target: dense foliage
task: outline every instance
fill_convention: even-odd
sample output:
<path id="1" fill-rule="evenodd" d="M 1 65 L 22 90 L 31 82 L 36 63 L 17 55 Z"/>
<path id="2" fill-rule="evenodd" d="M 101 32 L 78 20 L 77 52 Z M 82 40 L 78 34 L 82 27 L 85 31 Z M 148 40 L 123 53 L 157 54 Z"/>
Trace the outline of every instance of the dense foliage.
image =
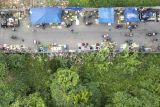
<path id="1" fill-rule="evenodd" d="M 75 6 L 90 7 L 120 7 L 135 6 L 159 6 L 160 4 L 160 0 L 69 0 L 69 5 L 71 6 Z"/>
<path id="2" fill-rule="evenodd" d="M 30 55 L 32 54 L 6 54 L 0 53 L 0 107 L 160 107 L 160 54 L 144 54 L 130 53 L 126 50 L 124 53 L 118 54 L 109 53 L 107 49 L 101 51 L 96 53 L 81 53 L 77 55 L 72 57 L 68 56 L 50 58 L 44 54 Z"/>

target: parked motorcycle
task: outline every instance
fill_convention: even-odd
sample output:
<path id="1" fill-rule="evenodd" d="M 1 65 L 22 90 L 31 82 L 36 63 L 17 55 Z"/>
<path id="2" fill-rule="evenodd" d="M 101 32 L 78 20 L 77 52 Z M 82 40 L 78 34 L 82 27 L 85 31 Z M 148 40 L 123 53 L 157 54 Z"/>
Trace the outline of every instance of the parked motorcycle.
<path id="1" fill-rule="evenodd" d="M 18 37 L 14 35 L 12 35 L 11 38 L 12 39 L 16 40 L 17 38 L 18 40 Z"/>
<path id="2" fill-rule="evenodd" d="M 150 32 L 145 35 L 149 36 L 154 36 L 158 34 L 157 32 Z"/>

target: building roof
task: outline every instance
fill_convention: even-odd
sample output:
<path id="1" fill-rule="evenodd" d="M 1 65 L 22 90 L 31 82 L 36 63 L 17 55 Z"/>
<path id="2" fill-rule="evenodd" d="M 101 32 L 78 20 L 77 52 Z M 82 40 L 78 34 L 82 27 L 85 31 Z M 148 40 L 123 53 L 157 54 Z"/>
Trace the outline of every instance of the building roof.
<path id="1" fill-rule="evenodd" d="M 132 7 L 127 7 L 126 9 L 125 7 L 124 14 L 124 18 L 126 22 L 140 22 L 139 15 L 137 9 L 138 8 Z"/>
<path id="2" fill-rule="evenodd" d="M 35 25 L 38 24 L 42 24 L 53 23 L 57 23 L 55 24 L 61 23 L 61 21 L 62 9 L 57 7 L 34 7 L 30 9 L 30 20 L 31 24 Z"/>
<path id="3" fill-rule="evenodd" d="M 112 8 L 99 8 L 98 11 L 99 19 L 98 17 L 99 23 L 114 23 L 115 21 L 114 13 L 114 9 Z"/>

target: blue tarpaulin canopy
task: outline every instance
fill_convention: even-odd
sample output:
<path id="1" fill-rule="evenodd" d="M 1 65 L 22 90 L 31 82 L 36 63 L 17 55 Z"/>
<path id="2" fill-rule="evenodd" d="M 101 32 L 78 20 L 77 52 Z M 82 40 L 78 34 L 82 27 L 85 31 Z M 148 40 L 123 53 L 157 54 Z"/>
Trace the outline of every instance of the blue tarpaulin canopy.
<path id="1" fill-rule="evenodd" d="M 100 8 L 98 9 L 99 19 L 98 17 L 99 23 L 114 23 L 115 22 L 114 19 L 114 9 L 112 8 Z"/>
<path id="2" fill-rule="evenodd" d="M 124 14 L 124 18 L 126 22 L 132 22 L 137 23 L 135 22 L 140 22 L 139 15 L 137 9 L 138 8 L 132 7 L 127 7 L 129 8 L 125 8 Z"/>
<path id="3" fill-rule="evenodd" d="M 66 7 L 65 10 L 71 10 L 76 11 L 80 11 L 84 8 L 80 7 Z"/>
<path id="4" fill-rule="evenodd" d="M 30 11 L 30 20 L 31 24 L 35 25 L 38 24 L 44 24 L 53 23 L 57 23 L 55 24 L 61 23 L 61 21 L 62 9 L 57 7 L 33 7 L 35 8 L 31 8 Z"/>
<path id="5" fill-rule="evenodd" d="M 153 14 L 152 10 L 146 10 L 142 16 L 142 18 L 144 18 L 145 19 L 150 17 L 154 15 Z"/>

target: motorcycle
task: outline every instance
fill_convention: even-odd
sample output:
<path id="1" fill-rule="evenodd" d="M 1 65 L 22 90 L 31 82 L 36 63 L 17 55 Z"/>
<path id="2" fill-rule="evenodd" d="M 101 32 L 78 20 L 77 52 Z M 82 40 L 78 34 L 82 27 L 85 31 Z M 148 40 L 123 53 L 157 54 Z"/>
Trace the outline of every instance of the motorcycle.
<path id="1" fill-rule="evenodd" d="M 152 32 L 148 33 L 145 35 L 150 36 L 154 36 L 158 34 L 157 32 L 153 32 L 151 33 Z"/>
<path id="2" fill-rule="evenodd" d="M 18 39 L 18 37 L 13 35 L 12 34 L 11 39 L 17 40 L 15 39 Z"/>

